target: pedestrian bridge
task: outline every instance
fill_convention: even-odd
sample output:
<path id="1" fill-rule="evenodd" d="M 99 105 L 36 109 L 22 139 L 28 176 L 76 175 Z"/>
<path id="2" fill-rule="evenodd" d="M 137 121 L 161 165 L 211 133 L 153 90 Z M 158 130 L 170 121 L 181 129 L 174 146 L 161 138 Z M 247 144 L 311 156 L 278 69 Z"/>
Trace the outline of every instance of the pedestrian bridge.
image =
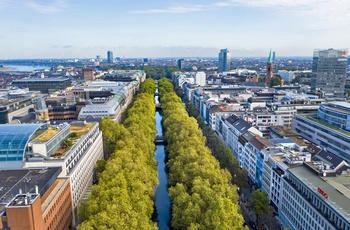
<path id="1" fill-rule="evenodd" d="M 157 135 L 155 139 L 155 144 L 158 145 L 163 145 L 167 144 L 166 138 L 163 136 L 159 136 Z"/>

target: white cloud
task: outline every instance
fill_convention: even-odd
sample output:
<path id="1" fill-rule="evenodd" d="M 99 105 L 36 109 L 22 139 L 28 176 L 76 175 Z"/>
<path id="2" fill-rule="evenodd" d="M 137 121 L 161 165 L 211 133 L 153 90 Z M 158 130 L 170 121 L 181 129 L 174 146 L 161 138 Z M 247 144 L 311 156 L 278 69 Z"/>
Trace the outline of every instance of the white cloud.
<path id="1" fill-rule="evenodd" d="M 55 14 L 63 10 L 65 5 L 65 4 L 64 0 L 55 0 L 50 4 L 43 4 L 33 1 L 27 2 L 26 5 L 30 8 L 40 13 L 45 14 Z"/>
<path id="2" fill-rule="evenodd" d="M 273 10 L 279 10 L 284 11 L 285 14 L 291 14 L 289 13 L 316 16 L 320 18 L 336 20 L 346 19 L 350 19 L 350 7 L 349 0 L 230 0 L 226 1 L 222 1 L 214 3 L 206 4 L 200 4 L 174 5 L 163 8 L 159 8 L 140 10 L 134 10 L 129 13 L 142 14 L 148 14 L 171 13 L 185 13 L 205 11 L 214 10 L 221 8 L 237 6 L 252 8 L 267 8 Z"/>

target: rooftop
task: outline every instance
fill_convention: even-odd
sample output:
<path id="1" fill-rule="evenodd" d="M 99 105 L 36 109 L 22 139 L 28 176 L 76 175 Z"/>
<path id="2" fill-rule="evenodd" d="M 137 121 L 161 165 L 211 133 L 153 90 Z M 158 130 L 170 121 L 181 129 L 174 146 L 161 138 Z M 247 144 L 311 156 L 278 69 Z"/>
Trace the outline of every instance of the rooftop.
<path id="1" fill-rule="evenodd" d="M 55 82 L 59 81 L 61 82 L 71 80 L 68 78 L 59 77 L 57 78 L 25 78 L 17 80 L 14 80 L 13 83 L 18 83 L 35 82 Z"/>
<path id="2" fill-rule="evenodd" d="M 294 135 L 298 135 L 299 134 L 295 131 L 289 128 L 281 126 L 273 126 L 272 128 L 276 131 L 283 135 L 284 136 Z"/>
<path id="3" fill-rule="evenodd" d="M 51 126 L 50 126 L 46 131 L 33 140 L 33 142 L 47 142 L 49 140 L 60 131 L 56 129 Z"/>
<path id="4" fill-rule="evenodd" d="M 304 165 L 296 167 L 290 168 L 289 167 L 289 171 L 302 181 L 305 185 L 317 194 L 319 194 L 319 197 L 326 203 L 332 207 L 338 212 L 344 216 L 350 222 L 349 214 L 350 216 L 350 189 L 347 187 L 350 183 L 350 175 L 343 175 L 335 177 L 321 177 L 316 175 Z M 322 189 L 328 196 L 328 200 L 324 197 L 318 192 L 318 188 Z"/>
<path id="5" fill-rule="evenodd" d="M 343 134 L 348 136 L 349 138 L 350 136 L 350 132 L 340 129 L 334 126 L 332 126 L 327 123 L 321 121 L 314 117 L 309 116 L 305 115 L 302 116 L 302 117 L 310 121 L 312 121 L 319 124 L 324 126 L 335 131 Z"/>
<path id="6" fill-rule="evenodd" d="M 0 204 L 6 204 L 19 193 L 21 188 L 23 194 L 28 193 L 35 193 L 35 185 L 37 185 L 40 194 L 43 195 L 61 172 L 61 167 L 54 167 L 50 168 L 25 169 L 17 170 L 0 170 Z"/>

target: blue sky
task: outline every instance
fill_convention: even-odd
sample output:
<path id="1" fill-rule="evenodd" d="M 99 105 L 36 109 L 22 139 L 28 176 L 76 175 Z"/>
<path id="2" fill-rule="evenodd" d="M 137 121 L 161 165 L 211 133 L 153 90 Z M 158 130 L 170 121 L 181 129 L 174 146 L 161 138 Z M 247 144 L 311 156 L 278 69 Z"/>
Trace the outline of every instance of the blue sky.
<path id="1" fill-rule="evenodd" d="M 313 48 L 350 48 L 350 0 L 195 0 L 159 1 L 151 0 L 130 0 L 126 1 L 112 0 L 0 0 L 0 59 L 25 58 L 89 58 L 98 55 L 105 57 L 108 50 L 113 51 L 115 57 L 217 57 L 220 48 L 229 48 L 233 57 L 254 56 L 267 56 L 271 47 L 275 51 L 277 56 L 312 56 Z"/>

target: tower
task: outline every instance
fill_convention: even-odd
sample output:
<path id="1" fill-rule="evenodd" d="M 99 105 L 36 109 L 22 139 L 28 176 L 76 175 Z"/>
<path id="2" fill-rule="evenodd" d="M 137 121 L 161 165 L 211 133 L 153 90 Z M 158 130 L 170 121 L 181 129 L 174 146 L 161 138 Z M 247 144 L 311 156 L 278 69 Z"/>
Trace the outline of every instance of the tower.
<path id="1" fill-rule="evenodd" d="M 343 98 L 344 94 L 344 87 L 346 79 L 346 73 L 348 54 L 348 49 L 332 49 L 322 50 L 316 49 L 314 51 L 312 68 L 311 85 L 311 90 L 315 92 L 321 90 L 326 98 Z"/>
<path id="2" fill-rule="evenodd" d="M 221 49 L 219 55 L 218 72 L 221 73 L 227 71 L 231 70 L 230 69 L 231 55 L 228 49 L 227 48 L 225 49 Z"/>
<path id="3" fill-rule="evenodd" d="M 183 65 L 183 63 L 184 59 L 178 59 L 177 64 L 177 65 L 180 71 L 182 69 Z"/>
<path id="4" fill-rule="evenodd" d="M 107 54 L 107 62 L 109 63 L 113 63 L 113 52 L 112 51 L 108 51 Z"/>
<path id="5" fill-rule="evenodd" d="M 273 78 L 273 55 L 271 49 L 270 50 L 269 56 L 268 58 L 266 70 L 265 83 L 267 87 L 270 87 L 270 83 L 272 78 Z"/>
<path id="6" fill-rule="evenodd" d="M 48 121 L 49 119 L 48 108 L 47 108 L 45 100 L 42 98 L 38 98 L 36 102 L 36 106 L 35 110 L 36 118 L 37 120 L 41 120 Z"/>

